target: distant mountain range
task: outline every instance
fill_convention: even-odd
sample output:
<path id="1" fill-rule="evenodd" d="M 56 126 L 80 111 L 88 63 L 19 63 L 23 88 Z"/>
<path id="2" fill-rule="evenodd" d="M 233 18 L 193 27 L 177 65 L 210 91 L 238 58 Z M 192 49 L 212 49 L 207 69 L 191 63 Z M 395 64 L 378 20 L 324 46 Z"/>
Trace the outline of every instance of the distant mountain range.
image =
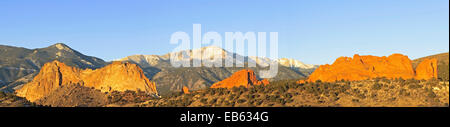
<path id="1" fill-rule="evenodd" d="M 45 48 L 29 49 L 18 47 L 0 45 L 0 53 L 5 55 L 0 55 L 0 91 L 13 92 L 24 84 L 30 82 L 37 74 L 44 64 L 56 60 L 63 62 L 67 65 L 83 69 L 89 68 L 92 69 L 103 67 L 109 63 L 99 58 L 85 55 L 77 51 L 62 43 L 58 43 Z M 228 77 L 235 72 L 248 67 L 200 67 L 178 68 L 173 67 L 170 63 L 170 53 L 163 55 L 135 55 L 120 59 L 115 61 L 126 61 L 138 64 L 143 69 L 146 76 L 157 84 L 158 92 L 163 95 L 172 91 L 181 91 L 182 87 L 186 86 L 191 90 L 197 90 L 209 87 L 214 83 L 222 80 Z M 317 66 L 313 65 L 305 64 L 297 60 L 284 58 L 275 60 L 264 58 L 243 56 L 238 54 L 229 52 L 221 48 L 213 46 L 209 46 L 198 49 L 175 52 L 179 54 L 190 52 L 194 52 L 205 53 L 206 58 L 212 58 L 214 53 L 223 53 L 225 57 L 234 56 L 237 58 L 244 58 L 244 61 L 236 61 L 242 63 L 255 62 L 259 66 L 250 68 L 257 72 L 262 69 L 271 61 L 276 61 L 280 63 L 278 76 L 268 80 L 276 80 L 304 78 L 311 74 Z M 192 56 L 189 60 L 200 59 Z"/>
<path id="2" fill-rule="evenodd" d="M 94 57 L 84 55 L 62 43 L 58 43 L 45 48 L 29 49 L 18 47 L 0 45 L 0 64 L 0 90 L 5 91 L 12 92 L 14 87 L 15 87 L 30 81 L 39 71 L 44 64 L 52 61 L 57 60 L 66 63 L 67 65 L 85 69 L 85 68 L 89 68 L 93 69 L 101 67 L 106 65 L 106 62 L 101 59 Z"/>
<path id="3" fill-rule="evenodd" d="M 200 67 L 174 68 L 170 63 L 170 53 L 163 55 L 137 55 L 129 56 L 116 61 L 126 61 L 135 63 L 141 66 L 146 73 L 147 77 L 151 78 L 151 80 L 156 82 L 159 94 L 164 95 L 171 91 L 181 91 L 184 85 L 190 90 L 197 90 L 210 87 L 214 83 L 220 81 L 230 76 L 235 72 L 249 67 Z M 235 63 L 243 63 L 246 65 L 250 62 L 256 63 L 258 67 L 251 67 L 249 68 L 256 71 L 254 72 L 259 72 L 259 70 L 264 69 L 270 63 L 268 62 L 276 61 L 280 63 L 277 76 L 268 80 L 277 80 L 294 79 L 305 78 L 315 70 L 318 66 L 314 65 L 305 64 L 297 60 L 284 58 L 275 60 L 272 60 L 268 58 L 261 58 L 253 56 L 249 57 L 227 51 L 219 47 L 213 46 L 209 46 L 198 49 L 180 51 L 175 53 L 181 56 L 181 54 L 191 54 L 185 60 L 193 61 L 195 59 L 201 59 L 202 56 L 213 60 L 214 54 L 222 54 L 224 59 L 220 60 L 224 63 L 226 57 L 230 57 L 234 56 Z M 205 55 L 198 57 L 191 55 L 195 52 Z M 242 61 L 236 58 L 243 58 L 244 61 Z"/>
<path id="4" fill-rule="evenodd" d="M 226 57 L 230 58 L 232 55 L 236 57 L 232 60 L 236 60 L 236 63 L 241 63 L 252 62 L 256 63 L 261 66 L 266 66 L 272 61 L 277 61 L 280 65 L 294 69 L 299 70 L 306 70 L 313 69 L 318 67 L 317 65 L 305 64 L 303 62 L 293 59 L 283 58 L 274 60 L 267 58 L 262 58 L 254 56 L 243 56 L 239 54 L 229 52 L 219 47 L 215 46 L 209 46 L 198 49 L 190 50 L 186 50 L 180 51 L 175 53 L 179 55 L 184 54 L 190 54 L 188 60 L 198 59 L 199 60 L 205 57 L 209 59 L 213 59 L 215 54 L 222 54 L 224 59 L 221 60 L 224 62 Z M 116 60 L 119 61 L 131 61 L 137 63 L 143 67 L 152 67 L 163 68 L 172 67 L 170 63 L 170 53 L 161 56 L 155 55 L 135 55 Z M 191 55 L 195 53 L 202 54 L 202 56 L 197 56 Z M 239 61 L 241 60 L 237 58 L 243 58 L 245 61 Z M 251 61 L 246 61 L 248 59 Z M 216 62 L 215 60 L 211 62 Z"/>

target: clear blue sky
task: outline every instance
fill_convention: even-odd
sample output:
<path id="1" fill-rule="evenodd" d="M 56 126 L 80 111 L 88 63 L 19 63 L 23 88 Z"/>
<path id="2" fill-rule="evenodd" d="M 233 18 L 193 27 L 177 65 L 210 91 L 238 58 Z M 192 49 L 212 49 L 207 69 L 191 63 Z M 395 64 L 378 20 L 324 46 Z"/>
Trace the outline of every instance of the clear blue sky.
<path id="1" fill-rule="evenodd" d="M 381 56 L 396 53 L 401 53 L 407 55 L 411 58 L 415 58 L 449 51 L 449 0 L 294 0 L 290 1 L 280 0 L 260 0 L 256 1 L 244 0 L 220 0 L 216 1 L 206 0 L 82 0 L 0 0 L 0 44 L 32 48 L 44 47 L 59 42 L 65 43 L 71 47 L 87 55 L 95 56 L 107 60 L 111 60 L 135 54 L 164 54 L 171 51 L 176 45 L 169 44 L 170 35 L 177 31 L 184 31 L 192 33 L 192 24 L 197 23 L 202 24 L 203 31 L 217 31 L 224 36 L 224 32 L 246 31 L 265 32 L 279 32 L 279 57 L 295 58 L 306 63 L 317 64 L 332 63 L 338 56 L 352 56 L 357 53 L 363 55 L 368 54 Z"/>

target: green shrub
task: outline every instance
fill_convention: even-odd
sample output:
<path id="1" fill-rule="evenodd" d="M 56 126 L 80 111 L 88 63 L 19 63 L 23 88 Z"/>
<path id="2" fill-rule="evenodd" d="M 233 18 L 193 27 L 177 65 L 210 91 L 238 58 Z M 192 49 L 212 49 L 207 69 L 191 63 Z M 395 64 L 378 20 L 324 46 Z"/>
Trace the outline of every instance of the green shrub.
<path id="1" fill-rule="evenodd" d="M 253 94 L 258 92 L 257 91 L 255 88 L 251 88 L 249 91 L 249 94 Z"/>
<path id="2" fill-rule="evenodd" d="M 241 104 L 246 102 L 246 100 L 244 99 L 239 99 L 237 102 Z"/>
<path id="3" fill-rule="evenodd" d="M 213 99 L 210 101 L 210 104 L 215 104 L 217 102 L 217 98 Z"/>
<path id="4" fill-rule="evenodd" d="M 365 99 L 367 97 L 363 94 L 358 94 L 357 97 L 361 99 Z"/>
<path id="5" fill-rule="evenodd" d="M 208 93 L 210 95 L 215 95 L 216 93 L 216 88 L 211 88 L 207 89 L 206 93 Z"/>
<path id="6" fill-rule="evenodd" d="M 261 100 L 257 100 L 255 103 L 255 105 L 259 106 L 260 105 L 264 102 Z"/>
<path id="7" fill-rule="evenodd" d="M 426 85 L 431 86 L 435 86 L 439 85 L 439 81 L 436 79 L 431 79 L 427 81 L 426 80 Z"/>
<path id="8" fill-rule="evenodd" d="M 246 97 L 247 99 L 251 99 L 255 98 L 255 95 L 251 94 L 247 94 Z"/>
<path id="9" fill-rule="evenodd" d="M 239 87 L 233 87 L 232 90 L 232 92 L 236 93 L 240 91 Z"/>
<path id="10" fill-rule="evenodd" d="M 207 104 L 207 100 L 209 99 L 204 98 L 200 100 L 201 103 L 206 104 Z"/>
<path id="11" fill-rule="evenodd" d="M 6 94 L 4 92 L 0 92 L 0 98 L 2 98 L 6 97 Z"/>
<path id="12" fill-rule="evenodd" d="M 234 100 L 236 96 L 235 94 L 231 94 L 228 96 L 228 100 Z"/>
<path id="13" fill-rule="evenodd" d="M 410 89 L 415 89 L 422 88 L 422 85 L 417 84 L 413 83 L 415 84 L 411 84 L 407 87 Z"/>
<path id="14" fill-rule="evenodd" d="M 283 105 L 285 105 L 286 101 L 283 99 L 279 98 L 278 97 L 277 102 Z"/>
<path id="15" fill-rule="evenodd" d="M 15 101 L 17 96 L 15 96 L 15 95 L 10 93 L 6 93 L 6 96 L 9 98 L 13 98 Z"/>
<path id="16" fill-rule="evenodd" d="M 405 83 L 405 80 L 404 79 L 400 77 L 401 78 L 397 78 L 394 80 L 401 83 Z"/>
<path id="17" fill-rule="evenodd" d="M 226 106 L 231 106 L 232 105 L 229 101 L 225 101 L 224 104 Z"/>
<path id="18" fill-rule="evenodd" d="M 282 86 L 283 87 L 278 87 L 277 90 L 282 93 L 286 92 L 287 90 L 287 88 L 286 88 Z"/>
<path id="19" fill-rule="evenodd" d="M 405 90 L 407 89 L 401 89 L 399 92 L 400 95 L 405 96 L 410 96 L 410 93 Z"/>
<path id="20" fill-rule="evenodd" d="M 415 79 L 409 79 L 404 82 L 407 84 L 415 84 L 419 83 L 419 81 Z"/>
<path id="21" fill-rule="evenodd" d="M 437 67 L 438 73 L 438 79 L 441 81 L 449 81 L 449 65 L 444 63 L 445 62 L 442 62 L 438 64 L 438 69 Z"/>
<path id="22" fill-rule="evenodd" d="M 431 90 L 427 90 L 427 97 L 431 98 L 435 98 L 437 95 Z"/>
<path id="23" fill-rule="evenodd" d="M 293 97 L 291 93 L 286 93 L 283 95 L 284 97 L 289 99 Z"/>
<path id="24" fill-rule="evenodd" d="M 275 96 L 269 96 L 269 100 L 272 102 L 276 102 L 278 98 Z"/>

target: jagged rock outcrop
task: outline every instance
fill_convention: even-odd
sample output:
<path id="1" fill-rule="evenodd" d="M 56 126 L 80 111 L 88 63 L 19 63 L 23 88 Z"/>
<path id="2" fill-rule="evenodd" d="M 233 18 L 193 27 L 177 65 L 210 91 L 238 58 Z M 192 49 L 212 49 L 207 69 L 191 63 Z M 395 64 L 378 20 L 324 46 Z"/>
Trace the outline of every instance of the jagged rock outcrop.
<path id="1" fill-rule="evenodd" d="M 430 79 L 438 77 L 437 68 L 437 61 L 439 61 L 435 58 L 431 59 L 425 59 L 420 63 L 419 64 L 416 68 L 416 76 L 415 78 L 419 80 L 425 79 Z"/>
<path id="2" fill-rule="evenodd" d="M 418 64 L 422 62 L 423 60 L 428 59 L 437 59 L 437 71 L 438 69 L 437 75 L 438 79 L 444 81 L 449 81 L 449 76 L 450 78 L 449 71 L 449 54 L 448 52 L 446 53 L 441 53 L 433 55 L 423 57 L 413 60 L 413 67 L 415 67 L 417 71 L 418 67 L 417 69 Z"/>
<path id="3" fill-rule="evenodd" d="M 249 87 L 256 85 L 265 85 L 269 84 L 269 80 L 265 79 L 261 81 L 258 80 L 253 70 L 245 69 L 234 73 L 233 75 L 226 79 L 219 82 L 215 83 L 210 87 L 213 88 L 230 88 L 243 86 L 248 88 Z"/>
<path id="4" fill-rule="evenodd" d="M 256 85 L 261 85 L 261 84 L 265 86 L 266 85 L 270 84 L 269 80 L 265 79 L 262 80 L 258 83 L 261 83 Z"/>
<path id="5" fill-rule="evenodd" d="M 94 70 L 88 69 L 84 70 L 73 67 L 68 66 L 58 61 L 54 61 L 44 65 L 38 75 L 31 82 L 26 84 L 20 89 L 16 91 L 18 96 L 24 97 L 33 102 L 41 98 L 47 96 L 51 92 L 63 85 L 80 85 L 97 89 L 103 92 L 122 91 L 130 90 L 133 91 L 144 91 L 150 94 L 157 94 L 156 87 L 154 83 L 149 81 L 145 76 L 140 68 L 135 64 L 118 62 L 114 62 L 111 64 L 99 69 Z"/>
<path id="6" fill-rule="evenodd" d="M 325 82 L 333 82 L 343 80 L 350 81 L 372 79 L 372 78 L 383 77 L 392 79 L 397 78 L 410 79 L 414 78 L 419 79 L 429 79 L 437 77 L 436 65 L 432 63 L 437 63 L 437 60 L 432 60 L 424 61 L 418 69 L 417 71 L 414 71 L 411 61 L 407 56 L 400 54 L 393 54 L 387 57 L 383 56 L 384 57 L 373 56 L 369 55 L 363 56 L 357 54 L 352 57 L 341 57 L 337 59 L 332 65 L 322 65 L 317 69 L 309 76 L 307 80 L 302 80 L 297 83 L 301 83 L 306 81 L 310 82 L 314 82 L 319 80 Z"/>
<path id="7" fill-rule="evenodd" d="M 184 94 L 190 94 L 190 92 L 188 88 L 189 87 L 183 86 L 182 90 Z"/>

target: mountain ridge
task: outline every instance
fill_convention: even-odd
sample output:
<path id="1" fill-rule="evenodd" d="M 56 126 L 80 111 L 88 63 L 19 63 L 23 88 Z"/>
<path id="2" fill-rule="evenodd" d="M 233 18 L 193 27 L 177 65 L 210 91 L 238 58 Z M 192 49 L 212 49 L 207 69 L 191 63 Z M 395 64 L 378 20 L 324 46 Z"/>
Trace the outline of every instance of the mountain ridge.
<path id="1" fill-rule="evenodd" d="M 57 43 L 47 47 L 31 49 L 20 47 L 8 46 L 4 45 L 0 45 L 0 54 L 9 54 L 7 55 L 0 55 L 0 80 L 6 83 L 0 84 L 0 91 L 4 91 L 9 92 L 13 91 L 13 88 L 17 86 L 23 84 L 17 84 L 16 80 L 18 80 L 29 75 L 33 74 L 38 73 L 41 67 L 46 63 L 50 62 L 54 60 L 58 60 L 63 62 L 69 65 L 85 69 L 88 68 L 95 69 L 103 66 L 107 63 L 99 58 L 94 57 L 85 55 L 77 51 L 62 43 Z"/>
<path id="2" fill-rule="evenodd" d="M 278 61 L 265 58 L 243 56 L 236 53 L 233 53 L 216 46 L 208 46 L 198 49 L 182 50 L 174 53 L 179 55 L 184 53 L 192 56 L 192 52 L 196 52 L 199 54 L 203 54 L 207 50 L 206 57 L 212 59 L 214 54 L 223 55 L 223 58 L 234 56 L 233 60 L 240 60 L 238 58 L 244 59 L 244 61 L 239 61 L 236 63 L 242 63 L 247 66 L 250 61 L 256 63 L 256 67 L 200 67 L 176 68 L 171 66 L 170 61 L 170 53 L 162 55 L 133 55 L 117 60 L 131 62 L 139 65 L 145 72 L 146 76 L 157 83 L 159 92 L 163 95 L 172 91 L 182 91 L 182 87 L 186 87 L 190 90 L 198 90 L 208 88 L 216 82 L 226 79 L 234 73 L 243 69 L 251 69 L 257 72 L 262 69 L 266 69 L 270 62 L 276 62 Z M 296 61 L 291 64 L 285 64 L 283 65 L 279 64 L 278 72 L 277 76 L 268 80 L 274 81 L 274 80 L 297 79 L 306 77 L 318 66 L 304 64 L 300 61 Z M 193 57 L 185 58 L 185 60 L 189 60 L 192 64 L 192 59 L 201 59 L 201 55 L 200 57 Z M 223 66 L 226 61 L 222 59 Z M 296 65 L 297 63 L 303 65 Z M 293 61 L 295 60 L 291 59 L 289 60 Z"/>
<path id="3" fill-rule="evenodd" d="M 225 58 L 229 58 L 231 55 L 236 57 L 231 59 L 236 60 L 238 58 L 244 58 L 244 61 L 237 61 L 240 63 L 252 62 L 256 63 L 261 66 L 267 66 L 269 62 L 274 61 L 278 62 L 282 66 L 301 69 L 313 69 L 318 67 L 318 65 L 306 64 L 298 60 L 290 58 L 280 58 L 275 60 L 268 58 L 264 57 L 250 56 L 243 56 L 239 54 L 230 52 L 224 49 L 217 46 L 208 46 L 198 49 L 193 49 L 183 50 L 176 52 L 172 52 L 179 55 L 184 53 L 188 55 L 188 59 L 191 60 L 198 59 L 200 61 L 205 54 L 207 59 L 213 59 L 215 54 L 222 54 L 222 61 L 223 63 Z M 115 61 L 128 61 L 137 63 L 144 67 L 157 66 L 159 64 L 166 65 L 163 67 L 170 67 L 170 56 L 171 52 L 163 55 L 146 55 L 140 54 L 128 56 L 120 59 L 116 59 Z M 193 56 L 193 52 L 198 52 L 196 53 L 201 55 L 197 57 Z"/>

